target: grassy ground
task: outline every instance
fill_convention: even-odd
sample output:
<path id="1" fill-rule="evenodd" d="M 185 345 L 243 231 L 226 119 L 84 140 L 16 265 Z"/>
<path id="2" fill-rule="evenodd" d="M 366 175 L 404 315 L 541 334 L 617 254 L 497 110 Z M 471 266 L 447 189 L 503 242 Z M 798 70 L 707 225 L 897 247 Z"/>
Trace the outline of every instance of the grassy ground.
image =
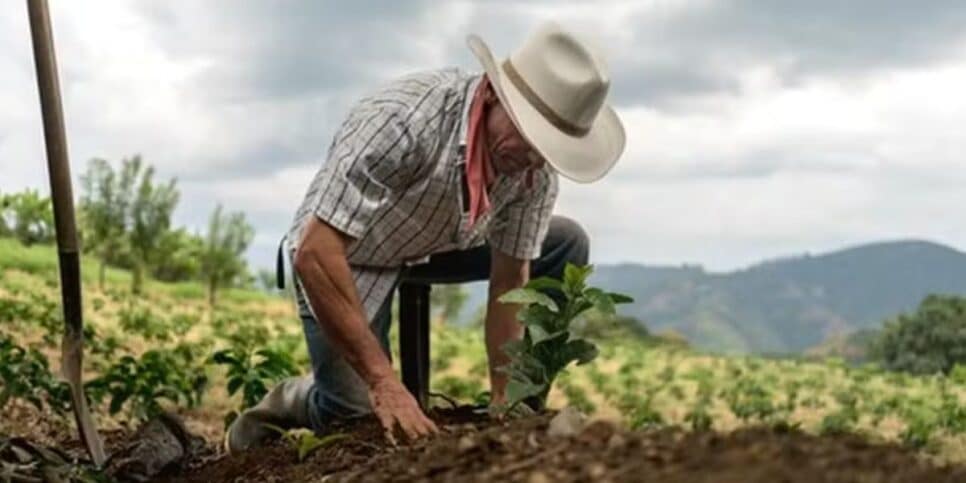
<path id="1" fill-rule="evenodd" d="M 551 394 L 551 406 L 574 405 L 595 416 L 618 421 L 635 428 L 669 425 L 727 431 L 747 425 L 799 426 L 813 433 L 859 432 L 871 439 L 900 441 L 940 460 L 966 461 L 966 377 L 919 377 L 883 372 L 873 367 L 850 368 L 833 359 L 824 363 L 742 357 L 723 357 L 693 352 L 677 346 L 657 345 L 627 336 L 598 341 L 602 350 L 597 362 L 570 369 L 558 382 Z M 199 405 L 185 410 L 190 428 L 215 441 L 221 435 L 224 415 L 242 403 L 239 394 L 229 398 L 223 367 L 203 363 L 212 353 L 225 347 L 273 347 L 290 355 L 298 366 L 308 371 L 308 357 L 291 300 L 253 290 L 228 290 L 213 309 L 208 306 L 203 287 L 196 283 L 165 284 L 149 280 L 141 297 L 129 294 L 130 273 L 109 268 L 105 289 L 96 287 L 97 261 L 83 258 L 85 321 L 97 332 L 87 355 L 88 378 L 96 376 L 126 355 L 138 356 L 147 351 L 191 347 L 191 354 L 175 371 L 207 373 L 209 381 Z M 52 372 L 57 370 L 59 299 L 56 255 L 51 247 L 24 247 L 13 241 L 0 238 L 0 328 L 23 347 L 33 346 L 50 359 Z M 432 390 L 468 403 L 485 391 L 487 369 L 481 329 L 451 327 L 436 319 L 432 330 Z M 32 435 L 40 426 L 22 424 L 21 412 L 0 415 L 0 433 Z M 102 426 L 119 427 L 133 415 L 129 403 L 113 417 L 107 417 L 107 401 L 97 408 Z M 105 348 L 110 339 L 117 347 Z"/>

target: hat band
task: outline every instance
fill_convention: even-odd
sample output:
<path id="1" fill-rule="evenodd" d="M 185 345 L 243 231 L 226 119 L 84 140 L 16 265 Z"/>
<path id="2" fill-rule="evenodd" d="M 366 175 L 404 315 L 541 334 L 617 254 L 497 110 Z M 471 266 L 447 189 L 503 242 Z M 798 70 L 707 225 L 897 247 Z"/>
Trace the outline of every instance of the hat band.
<path id="1" fill-rule="evenodd" d="M 581 137 L 585 135 L 590 131 L 590 127 L 585 127 L 579 126 L 565 119 L 554 111 L 551 107 L 544 102 L 519 74 L 508 58 L 503 62 L 502 67 L 506 76 L 510 81 L 530 104 L 545 118 L 553 125 L 565 133 L 577 137 Z"/>

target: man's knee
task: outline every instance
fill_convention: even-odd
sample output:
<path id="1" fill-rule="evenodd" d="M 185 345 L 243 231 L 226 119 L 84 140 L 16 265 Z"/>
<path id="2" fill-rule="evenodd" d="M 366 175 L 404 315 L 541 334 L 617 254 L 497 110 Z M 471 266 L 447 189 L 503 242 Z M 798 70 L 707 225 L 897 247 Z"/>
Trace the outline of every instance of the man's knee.
<path id="1" fill-rule="evenodd" d="M 576 265 L 586 265 L 589 261 L 590 242 L 589 237 L 584 229 L 579 223 L 572 219 L 562 216 L 554 216 L 551 221 L 550 226 L 550 233 L 547 237 L 553 239 L 557 242 L 559 249 L 563 249 L 565 260 Z"/>

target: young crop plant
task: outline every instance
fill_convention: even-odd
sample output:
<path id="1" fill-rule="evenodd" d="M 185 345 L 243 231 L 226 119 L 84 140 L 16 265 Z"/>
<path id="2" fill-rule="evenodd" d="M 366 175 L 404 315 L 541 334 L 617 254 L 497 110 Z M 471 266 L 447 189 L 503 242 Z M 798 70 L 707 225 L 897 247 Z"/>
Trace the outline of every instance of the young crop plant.
<path id="1" fill-rule="evenodd" d="M 184 405 L 190 408 L 198 406 L 207 387 L 208 379 L 203 367 L 196 364 L 198 348 L 185 343 L 172 349 L 161 349 L 149 350 L 137 358 L 131 355 L 125 355 L 112 365 L 100 376 L 86 383 L 87 392 L 95 402 L 100 402 L 106 396 L 110 396 L 109 410 L 110 414 L 118 414 L 127 404 L 129 414 L 136 419 L 145 420 L 162 413 L 161 401 L 166 400 L 177 405 Z"/>
<path id="2" fill-rule="evenodd" d="M 587 286 L 586 280 L 593 267 L 589 265 L 582 268 L 568 263 L 562 280 L 544 277 L 531 280 L 525 287 L 508 292 L 499 298 L 502 303 L 522 304 L 518 316 L 525 329 L 523 340 L 508 342 L 503 348 L 511 362 L 502 369 L 509 377 L 506 392 L 508 410 L 525 401 L 535 409 L 542 410 L 546 405 L 547 396 L 557 375 L 571 363 L 585 364 L 596 358 L 598 351 L 594 344 L 571 334 L 571 324 L 580 316 L 592 308 L 607 316 L 616 316 L 615 305 L 634 301 L 630 297 Z"/>
<path id="3" fill-rule="evenodd" d="M 710 379 L 699 378 L 698 382 L 697 397 L 694 403 L 684 417 L 684 421 L 690 426 L 693 431 L 707 431 L 712 429 L 713 425 L 713 418 L 710 411 L 714 392 Z"/>
<path id="4" fill-rule="evenodd" d="M 307 429 L 285 429 L 279 426 L 267 424 L 270 429 L 278 433 L 288 446 L 297 452 L 298 461 L 301 463 L 313 452 L 325 446 L 350 437 L 348 434 L 340 433 L 334 433 L 323 436 L 319 436 Z"/>
<path id="5" fill-rule="evenodd" d="M 906 411 L 905 418 L 906 427 L 899 435 L 900 441 L 905 445 L 911 448 L 918 449 L 927 448 L 933 441 L 933 435 L 939 428 L 940 423 L 934 411 L 924 405 L 915 405 Z"/>
<path id="6" fill-rule="evenodd" d="M 122 329 L 129 333 L 135 333 L 147 340 L 166 342 L 170 340 L 172 328 L 166 321 L 152 311 L 149 307 L 136 305 L 133 299 L 129 299 L 127 307 L 121 310 L 119 314 L 119 324 Z"/>
<path id="7" fill-rule="evenodd" d="M 945 382 L 940 387 L 940 405 L 938 413 L 938 425 L 943 429 L 952 434 L 961 434 L 966 432 L 966 405 L 962 404 L 959 398 L 955 393 L 950 391 Z"/>
<path id="8" fill-rule="evenodd" d="M 38 327 L 42 329 L 42 339 L 44 344 L 49 347 L 57 347 L 63 332 L 63 324 L 58 302 L 46 296 L 41 292 L 34 291 L 25 293 L 25 299 L 6 297 L 0 299 L 0 324 L 8 324 L 19 329 Z M 4 332 L 9 333 L 8 329 L 4 327 Z"/>
<path id="9" fill-rule="evenodd" d="M 267 392 L 270 386 L 284 378 L 297 375 L 299 371 L 291 353 L 267 348 L 255 350 L 238 347 L 231 347 L 214 353 L 209 360 L 215 364 L 227 366 L 227 391 L 230 396 L 241 390 L 242 394 L 242 405 L 239 411 L 230 411 L 225 418 L 226 428 L 241 411 L 256 405 Z"/>
<path id="10" fill-rule="evenodd" d="M 644 397 L 637 400 L 637 405 L 624 412 L 629 414 L 628 423 L 631 428 L 635 430 L 655 428 L 665 424 L 665 420 L 662 414 L 654 408 L 653 403 L 657 392 L 648 392 Z"/>
<path id="11" fill-rule="evenodd" d="M 734 385 L 723 390 L 720 395 L 727 403 L 731 411 L 737 418 L 746 423 L 755 419 L 763 422 L 770 421 L 777 411 L 773 402 L 774 396 L 759 381 L 748 375 L 737 380 Z"/>
<path id="12" fill-rule="evenodd" d="M 574 381 L 566 372 L 559 376 L 558 381 L 559 386 L 566 397 L 569 405 L 579 410 L 584 414 L 593 414 L 597 410 L 596 406 L 589 397 L 585 389 Z"/>
<path id="13" fill-rule="evenodd" d="M 825 415 L 820 423 L 819 432 L 823 435 L 837 435 L 854 432 L 859 422 L 861 415 L 857 407 L 858 401 L 856 397 L 847 391 L 839 391 L 834 395 L 840 407 L 835 411 Z"/>
<path id="14" fill-rule="evenodd" d="M 16 398 L 29 402 L 39 410 L 45 405 L 60 416 L 70 410 L 70 390 L 66 383 L 58 380 L 50 371 L 47 358 L 36 349 L 26 349 L 18 345 L 8 336 L 1 336 L 0 341 L 0 409 L 4 408 L 9 400 Z"/>

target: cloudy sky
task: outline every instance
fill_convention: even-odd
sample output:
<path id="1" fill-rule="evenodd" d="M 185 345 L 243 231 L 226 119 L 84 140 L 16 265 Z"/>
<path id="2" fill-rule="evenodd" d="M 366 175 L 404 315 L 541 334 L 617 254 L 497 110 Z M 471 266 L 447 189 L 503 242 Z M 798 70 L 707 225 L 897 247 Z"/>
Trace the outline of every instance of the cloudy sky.
<path id="1" fill-rule="evenodd" d="M 249 256 L 256 266 L 270 266 L 276 240 L 286 228 L 348 105 L 359 95 L 400 74 L 451 65 L 478 70 L 463 41 L 468 32 L 480 33 L 502 57 L 540 20 L 553 19 L 603 46 L 612 74 L 611 100 L 625 123 L 629 139 L 625 156 L 607 178 L 593 185 L 564 184 L 556 212 L 581 220 L 593 238 L 593 262 L 699 263 L 716 270 L 736 269 L 763 258 L 807 252 L 816 253 L 881 239 L 924 238 L 966 249 L 966 28 L 966 2 L 885 0 L 745 1 L 514 2 L 352 1 L 81 1 L 51 0 L 74 176 L 82 172 L 92 156 L 116 161 L 139 152 L 165 177 L 177 177 L 182 195 L 175 222 L 199 229 L 217 202 L 246 213 L 259 230 Z M 24 1 L 0 2 L 0 191 L 48 186 Z"/>

